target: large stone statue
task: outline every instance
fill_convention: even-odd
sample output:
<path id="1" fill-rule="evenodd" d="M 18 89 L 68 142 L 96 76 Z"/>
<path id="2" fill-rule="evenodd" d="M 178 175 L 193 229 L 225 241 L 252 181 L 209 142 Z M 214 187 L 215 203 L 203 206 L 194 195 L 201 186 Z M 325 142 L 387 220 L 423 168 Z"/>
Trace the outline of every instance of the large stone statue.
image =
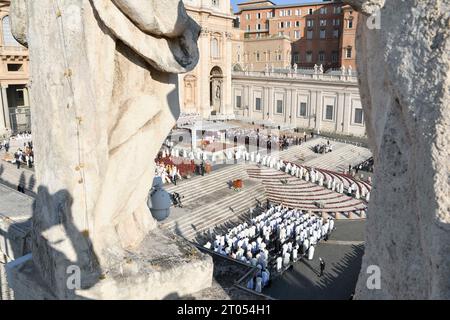
<path id="1" fill-rule="evenodd" d="M 154 159 L 163 141 L 179 115 L 177 73 L 191 71 L 198 62 L 197 40 L 200 28 L 187 14 L 181 0 L 41 0 L 13 0 L 11 8 L 12 28 L 16 38 L 29 47 L 31 61 L 31 98 L 33 107 L 32 128 L 36 154 L 36 174 L 39 185 L 33 217 L 33 264 L 55 298 L 71 298 L 80 293 L 68 290 L 66 285 L 67 269 L 72 263 L 82 269 L 82 290 L 97 287 L 103 282 L 105 288 L 84 295 L 96 298 L 111 297 L 159 297 L 170 291 L 179 294 L 203 288 L 208 281 L 191 282 L 190 287 L 178 278 L 173 273 L 164 280 L 162 275 L 158 281 L 167 283 L 167 288 L 150 288 L 149 292 L 135 287 L 148 280 L 148 287 L 155 286 L 151 279 L 155 264 L 150 262 L 152 257 L 166 254 L 169 260 L 188 247 L 171 249 L 170 241 L 159 230 L 146 204 L 155 169 Z M 143 276 L 147 277 L 136 279 L 133 290 L 117 286 L 117 277 Z M 202 272 L 210 277 L 212 272 L 208 259 L 202 267 Z M 167 268 L 158 267 L 164 271 L 174 267 L 177 263 L 168 262 Z M 143 243 L 151 230 L 154 240 Z M 194 267 L 190 274 L 197 274 Z"/>
<path id="2" fill-rule="evenodd" d="M 368 135 L 375 160 L 374 176 L 367 225 L 365 254 L 356 293 L 356 299 L 450 299 L 450 190 L 449 185 L 450 151 L 450 110 L 449 106 L 450 70 L 450 1 L 420 0 L 346 0 L 364 15 L 358 23 L 357 50 L 357 60 L 361 97 L 364 108 Z"/>

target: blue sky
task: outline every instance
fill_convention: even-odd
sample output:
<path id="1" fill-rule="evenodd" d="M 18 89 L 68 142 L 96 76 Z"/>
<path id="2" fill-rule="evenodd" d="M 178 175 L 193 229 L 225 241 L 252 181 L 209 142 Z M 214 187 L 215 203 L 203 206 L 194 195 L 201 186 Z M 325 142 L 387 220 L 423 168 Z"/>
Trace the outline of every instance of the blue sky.
<path id="1" fill-rule="evenodd" d="M 303 3 L 313 2 L 317 2 L 319 0 L 270 0 L 273 2 L 278 5 L 284 4 Z M 236 4 L 239 3 L 246 2 L 246 0 L 231 0 L 231 4 L 232 4 L 235 11 L 237 10 L 237 8 Z"/>

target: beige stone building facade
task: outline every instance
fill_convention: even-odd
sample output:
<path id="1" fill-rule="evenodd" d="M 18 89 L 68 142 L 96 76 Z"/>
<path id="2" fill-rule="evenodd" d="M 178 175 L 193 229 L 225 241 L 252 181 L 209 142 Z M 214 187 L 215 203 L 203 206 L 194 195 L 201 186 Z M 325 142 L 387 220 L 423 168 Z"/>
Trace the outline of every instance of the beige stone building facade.
<path id="1" fill-rule="evenodd" d="M 274 126 L 278 125 L 284 128 L 296 128 L 311 129 L 319 133 L 333 133 L 345 135 L 362 136 L 366 134 L 363 111 L 358 86 L 357 77 L 346 72 L 334 72 L 329 74 L 317 72 L 307 73 L 300 73 L 243 72 L 233 71 L 233 96 L 235 116 L 237 119 L 256 124 L 264 124 Z"/>
<path id="2" fill-rule="evenodd" d="M 1 59 L 0 68 L 0 135 L 30 130 L 30 103 L 28 91 L 29 75 L 29 61 L 28 50 L 19 44 L 12 36 L 10 24 L 9 13 L 10 1 L 1 0 L 0 4 L 0 55 Z"/>
<path id="3" fill-rule="evenodd" d="M 197 113 L 204 117 L 216 114 L 233 114 L 233 110 L 231 98 L 232 43 L 233 31 L 234 31 L 233 24 L 234 16 L 231 10 L 230 1 L 226 0 L 185 0 L 183 1 L 188 13 L 201 27 L 201 35 L 198 41 L 200 53 L 200 59 L 196 68 L 191 72 L 179 76 L 179 88 L 181 112 L 186 113 Z"/>
<path id="4" fill-rule="evenodd" d="M 245 70 L 250 71 L 265 71 L 267 68 L 282 69 L 290 67 L 291 63 L 291 42 L 289 38 L 285 36 L 275 36 L 271 38 L 265 38 L 245 39 L 238 42 L 236 40 L 233 44 L 233 70 L 237 71 L 241 71 Z"/>
<path id="5" fill-rule="evenodd" d="M 262 60 L 272 56 L 276 43 L 269 45 L 270 39 L 283 36 L 290 40 L 290 48 L 288 57 L 283 56 L 279 58 L 289 65 L 297 64 L 301 68 L 312 68 L 315 64 L 322 65 L 326 69 L 336 69 L 342 66 L 356 69 L 355 59 L 356 55 L 355 45 L 356 31 L 358 20 L 358 13 L 340 0 L 306 2 L 301 0 L 297 3 L 287 4 L 277 4 L 271 1 L 257 0 L 249 0 L 238 3 L 238 10 L 235 14 L 239 22 L 239 27 L 244 33 L 243 38 L 245 50 L 245 55 L 249 57 L 251 64 L 259 51 Z M 263 42 L 255 42 L 261 44 L 256 49 L 254 45 L 246 45 L 256 39 L 268 39 Z M 275 57 L 279 56 L 278 52 Z"/>

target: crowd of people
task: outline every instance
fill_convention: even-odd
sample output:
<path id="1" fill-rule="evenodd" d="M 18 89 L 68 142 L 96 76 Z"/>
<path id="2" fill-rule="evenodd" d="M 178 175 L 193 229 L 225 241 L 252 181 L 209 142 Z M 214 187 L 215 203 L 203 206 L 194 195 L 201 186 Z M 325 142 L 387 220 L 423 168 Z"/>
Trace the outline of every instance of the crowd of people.
<path id="1" fill-rule="evenodd" d="M 353 167 L 350 166 L 350 170 L 353 169 L 354 169 L 356 174 L 358 174 L 359 171 L 372 172 L 373 172 L 374 164 L 374 158 L 372 157 L 368 159 L 357 165 Z"/>
<path id="2" fill-rule="evenodd" d="M 172 183 L 176 185 L 178 180 L 182 180 L 182 177 L 177 166 L 168 164 L 169 165 L 165 165 L 164 162 L 157 162 L 156 165 L 155 172 L 155 176 L 161 177 L 163 183 Z"/>
<path id="3" fill-rule="evenodd" d="M 22 132 L 18 134 L 5 139 L 0 143 L 0 150 L 3 150 L 7 153 L 3 159 L 16 165 L 19 170 L 22 164 L 26 165 L 30 168 L 32 168 L 34 163 L 34 155 L 32 137 L 31 132 Z M 10 148 L 13 147 L 18 147 L 12 156 L 9 155 Z"/>
<path id="4" fill-rule="evenodd" d="M 208 241 L 204 247 L 217 253 L 242 262 L 259 269 L 258 273 L 248 281 L 247 287 L 259 292 L 268 284 L 273 273 L 281 273 L 304 255 L 308 260 L 313 260 L 315 247 L 322 239 L 327 240 L 329 235 L 334 229 L 334 220 L 330 218 L 325 219 L 296 209 L 292 209 L 279 205 L 269 204 L 265 211 L 252 219 L 231 229 L 224 235 L 216 235 L 213 242 Z"/>
<path id="5" fill-rule="evenodd" d="M 328 153 L 333 151 L 333 147 L 328 140 L 326 144 L 325 143 L 319 144 L 316 145 L 312 147 L 312 149 L 315 153 L 322 154 Z"/>
<path id="6" fill-rule="evenodd" d="M 212 165 L 207 161 L 206 153 L 200 152 L 188 152 L 185 150 L 176 149 L 166 141 L 162 149 L 159 153 L 155 161 L 156 162 L 155 175 L 162 178 L 163 183 L 172 183 L 176 185 L 178 180 L 190 177 L 196 173 L 202 176 L 212 171 Z"/>
<path id="7" fill-rule="evenodd" d="M 307 141 L 308 136 L 305 131 L 302 135 L 297 133 L 288 135 L 284 134 L 267 134 L 263 133 L 260 129 L 247 129 L 237 128 L 235 129 L 228 129 L 226 132 L 226 137 L 230 142 L 239 143 L 237 142 L 247 145 L 253 145 L 269 149 L 273 149 L 277 146 L 279 150 L 284 150 L 291 146 L 300 144 Z M 313 137 L 313 134 L 310 136 Z"/>

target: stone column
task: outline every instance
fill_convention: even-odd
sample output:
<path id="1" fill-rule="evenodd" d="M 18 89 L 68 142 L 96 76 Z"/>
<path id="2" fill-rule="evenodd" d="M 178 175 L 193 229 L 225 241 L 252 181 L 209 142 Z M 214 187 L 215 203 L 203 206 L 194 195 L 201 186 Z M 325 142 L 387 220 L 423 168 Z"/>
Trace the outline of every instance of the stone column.
<path id="1" fill-rule="evenodd" d="M 211 115 L 210 90 L 210 69 L 208 63 L 199 63 L 197 67 L 199 69 L 198 88 L 199 96 L 198 103 L 200 106 L 200 113 L 203 117 Z M 200 53 L 200 57 L 209 57 L 209 50 L 210 38 L 208 32 L 202 32 L 201 36 L 199 39 L 198 44 Z"/>
<path id="2" fill-rule="evenodd" d="M 322 91 L 317 91 L 316 94 L 316 120 L 315 127 L 316 133 L 320 133 L 321 124 L 322 114 L 322 107 L 323 109 L 322 102 Z"/>
<path id="3" fill-rule="evenodd" d="M 286 104 L 284 110 L 284 122 L 287 123 L 285 124 L 290 123 L 291 107 L 292 101 L 291 96 L 292 98 L 292 92 L 291 90 L 287 90 L 286 93 Z"/>
<path id="4" fill-rule="evenodd" d="M 339 93 L 338 94 L 337 98 L 336 115 L 336 125 L 335 130 L 338 134 L 340 132 L 344 133 L 344 127 L 343 127 L 345 116 L 348 111 L 345 98 L 345 94 Z"/>
<path id="5" fill-rule="evenodd" d="M 312 91 L 309 98 L 310 100 L 310 104 L 309 120 L 308 127 L 312 129 L 316 126 L 316 120 L 315 120 L 317 117 L 317 108 L 316 99 L 317 93 L 316 91 Z"/>
<path id="6" fill-rule="evenodd" d="M 262 115 L 262 119 L 260 120 L 263 120 L 267 118 L 267 114 L 269 109 L 269 88 L 265 87 L 263 89 L 263 100 Z"/>
<path id="7" fill-rule="evenodd" d="M 249 88 L 248 107 L 248 112 L 247 116 L 249 117 L 249 120 L 252 120 L 253 118 L 254 105 L 255 101 L 253 94 L 253 85 L 251 85 L 247 88 Z"/>
<path id="8" fill-rule="evenodd" d="M 227 33 L 224 38 L 225 44 L 224 44 L 226 52 L 225 62 L 226 70 L 222 70 L 225 74 L 223 89 L 224 94 L 223 95 L 223 99 L 224 107 L 221 113 L 228 114 L 233 114 L 232 89 L 232 63 L 231 59 L 232 55 L 232 47 L 231 34 Z"/>
<path id="9" fill-rule="evenodd" d="M 24 87 L 23 89 L 24 101 L 24 106 L 26 107 L 30 107 L 30 100 L 29 91 L 28 87 Z"/>
<path id="10" fill-rule="evenodd" d="M 7 85 L 1 87 L 1 96 L 3 108 L 5 125 L 6 129 L 11 129 L 11 124 L 10 120 L 9 107 L 7 94 L 7 90 L 8 86 Z"/>
<path id="11" fill-rule="evenodd" d="M 248 118 L 248 112 L 247 108 L 250 108 L 250 89 L 249 85 L 246 85 L 244 88 L 244 94 L 245 98 L 244 99 L 244 107 L 243 116 Z"/>
<path id="12" fill-rule="evenodd" d="M 273 90 L 274 92 L 273 88 L 270 87 L 268 91 L 268 109 L 267 113 L 268 113 L 267 119 L 273 119 L 274 100 L 274 95 Z"/>
<path id="13" fill-rule="evenodd" d="M 349 127 L 351 119 L 351 111 L 352 113 L 351 106 L 351 101 L 349 92 L 344 94 L 343 105 L 343 114 L 342 123 L 343 121 L 342 133 L 347 134 L 349 133 Z"/>
<path id="14" fill-rule="evenodd" d="M 0 135 L 4 134 L 6 131 L 6 123 L 4 107 L 3 102 L 3 98 L 2 100 L 0 95 Z"/>

